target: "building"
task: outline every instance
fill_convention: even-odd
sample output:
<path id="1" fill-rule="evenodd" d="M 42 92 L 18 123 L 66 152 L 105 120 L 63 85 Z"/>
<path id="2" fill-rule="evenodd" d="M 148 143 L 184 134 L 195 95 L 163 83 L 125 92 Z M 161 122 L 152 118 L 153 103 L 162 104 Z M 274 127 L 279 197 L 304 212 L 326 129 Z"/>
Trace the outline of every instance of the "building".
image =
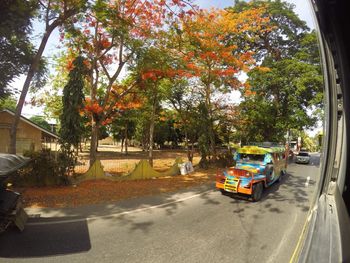
<path id="1" fill-rule="evenodd" d="M 36 151 L 41 150 L 44 144 L 47 145 L 57 141 L 59 137 L 55 134 L 39 126 L 28 119 L 22 116 L 21 117 L 18 126 L 17 130 L 17 134 L 16 153 L 21 155 L 24 151 L 32 149 Z M 5 109 L 0 111 L 0 153 L 8 153 L 10 141 L 10 129 L 14 119 L 15 113 L 9 110 Z"/>

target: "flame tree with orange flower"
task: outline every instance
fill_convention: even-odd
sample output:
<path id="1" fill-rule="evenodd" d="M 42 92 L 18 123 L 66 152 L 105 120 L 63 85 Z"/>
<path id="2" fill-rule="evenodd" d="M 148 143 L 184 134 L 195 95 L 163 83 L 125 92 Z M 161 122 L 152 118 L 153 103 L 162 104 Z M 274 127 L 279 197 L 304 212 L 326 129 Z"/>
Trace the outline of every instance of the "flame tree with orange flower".
<path id="1" fill-rule="evenodd" d="M 98 139 L 98 131 L 100 126 L 110 123 L 113 116 L 118 110 L 117 103 L 126 95 L 138 85 L 136 81 L 121 84 L 120 80 L 122 76 L 123 69 L 136 58 L 137 54 L 146 46 L 152 44 L 152 40 L 162 31 L 165 20 L 170 19 L 175 14 L 182 14 L 186 11 L 182 10 L 186 6 L 181 0 L 156 0 L 152 1 L 144 0 L 135 0 L 129 1 L 119 0 L 115 1 L 101 0 L 97 0 L 92 5 L 91 9 L 67 31 L 62 33 L 62 40 L 65 39 L 67 44 L 74 52 L 83 54 L 86 58 L 85 62 L 90 71 L 88 78 L 88 88 L 90 92 L 90 101 L 87 102 L 86 111 L 90 112 L 91 124 L 90 165 L 96 160 L 96 154 Z"/>
<path id="2" fill-rule="evenodd" d="M 214 121 L 215 122 L 214 104 L 215 100 L 215 94 L 224 94 L 243 86 L 238 77 L 242 71 L 247 72 L 256 66 L 256 62 L 253 57 L 253 52 L 248 49 L 243 48 L 238 43 L 239 41 L 241 45 L 243 39 L 248 43 L 254 38 L 258 37 L 261 31 L 270 31 L 269 18 L 264 16 L 265 10 L 264 5 L 237 13 L 214 9 L 210 10 L 200 10 L 193 15 L 180 18 L 182 24 L 174 24 L 172 29 L 174 33 L 171 42 L 176 53 L 182 62 L 183 68 L 186 74 L 182 75 L 193 82 L 193 86 L 201 96 L 205 105 L 209 120 L 208 121 L 209 125 L 207 134 L 210 147 L 210 154 L 209 158 L 216 160 Z"/>

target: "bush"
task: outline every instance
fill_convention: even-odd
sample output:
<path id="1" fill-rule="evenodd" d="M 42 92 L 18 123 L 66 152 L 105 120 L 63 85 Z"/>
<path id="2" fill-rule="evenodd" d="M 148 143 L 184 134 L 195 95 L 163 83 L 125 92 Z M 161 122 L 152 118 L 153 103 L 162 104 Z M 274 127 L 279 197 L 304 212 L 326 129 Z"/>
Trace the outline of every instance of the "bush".
<path id="1" fill-rule="evenodd" d="M 30 163 L 24 168 L 19 171 L 15 177 L 13 182 L 15 186 L 48 186 L 65 185 L 69 184 L 69 180 L 67 171 L 66 158 L 60 153 L 55 154 L 49 149 L 45 149 L 36 152 L 34 151 L 28 151 L 24 153 L 24 156 L 31 158 Z"/>

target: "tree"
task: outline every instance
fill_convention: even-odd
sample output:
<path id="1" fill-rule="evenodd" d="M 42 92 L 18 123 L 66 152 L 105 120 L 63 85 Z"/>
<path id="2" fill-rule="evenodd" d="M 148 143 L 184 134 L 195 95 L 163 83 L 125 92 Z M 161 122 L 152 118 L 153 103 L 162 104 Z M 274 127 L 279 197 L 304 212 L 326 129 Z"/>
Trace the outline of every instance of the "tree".
<path id="1" fill-rule="evenodd" d="M 140 84 L 139 85 L 142 90 L 150 109 L 149 124 L 149 141 L 148 145 L 149 157 L 149 162 L 152 167 L 153 165 L 153 158 L 154 136 L 155 124 L 159 116 L 160 104 L 165 97 L 166 91 L 172 83 L 167 82 L 168 74 L 172 69 L 171 65 L 172 61 L 170 55 L 164 47 L 160 44 L 143 50 L 139 55 L 137 63 L 134 67 L 134 74 L 141 76 Z"/>
<path id="2" fill-rule="evenodd" d="M 301 20 L 293 10 L 294 5 L 280 0 L 271 0 L 263 1 L 259 0 L 248 3 L 247 2 L 238 0 L 233 7 L 227 9 L 229 12 L 238 13 L 263 7 L 264 11 L 261 17 L 267 17 L 269 18 L 267 26 L 270 30 L 258 30 L 253 32 L 249 32 L 250 38 L 248 38 L 243 34 L 236 36 L 232 39 L 232 42 L 238 45 L 241 49 L 249 50 L 254 52 L 254 57 L 257 61 L 261 61 L 268 57 L 274 60 L 279 60 L 283 58 L 289 57 L 300 49 L 300 39 L 308 29 L 306 22 Z"/>
<path id="3" fill-rule="evenodd" d="M 79 13 L 85 5 L 86 0 L 39 0 L 39 18 L 45 25 L 45 30 L 38 49 L 33 56 L 28 71 L 21 93 L 20 97 L 18 101 L 14 118 L 11 128 L 10 133 L 10 140 L 9 153 L 16 154 L 16 140 L 17 128 L 25 100 L 27 94 L 33 78 L 40 68 L 42 64 L 41 63 L 42 55 L 46 46 L 48 40 L 51 34 L 56 28 L 61 26 L 65 23 L 75 15 Z"/>
<path id="4" fill-rule="evenodd" d="M 242 85 L 238 78 L 241 71 L 248 71 L 255 66 L 255 61 L 253 57 L 253 52 L 238 45 L 235 42 L 245 37 L 243 44 L 251 41 L 253 37 L 262 31 L 267 32 L 271 30 L 269 26 L 269 18 L 263 16 L 265 10 L 263 6 L 259 6 L 237 12 L 228 12 L 224 10 L 214 10 L 208 11 L 202 10 L 195 15 L 186 17 L 183 20 L 182 28 L 175 25 L 174 31 L 178 34 L 174 43 L 178 44 L 178 50 L 183 54 L 183 63 L 187 73 L 196 83 L 197 92 L 202 96 L 208 117 L 208 131 L 210 150 L 209 158 L 216 159 L 216 154 L 215 143 L 216 145 L 214 124 L 215 120 L 215 96 L 218 94 L 227 93 L 233 89 L 237 89 Z"/>
<path id="5" fill-rule="evenodd" d="M 39 126 L 49 131 L 51 131 L 51 127 L 49 123 L 47 122 L 43 116 L 39 116 L 38 115 L 30 117 L 30 120 Z"/>
<path id="6" fill-rule="evenodd" d="M 69 74 L 68 78 L 68 82 L 65 86 L 63 90 L 62 105 L 62 113 L 60 117 L 60 121 L 61 127 L 60 132 L 61 146 L 64 147 L 68 152 L 71 148 L 72 145 L 77 149 L 82 137 L 83 129 L 82 124 L 83 126 L 81 113 L 84 105 L 84 96 L 83 92 L 84 86 L 84 77 L 87 72 L 83 57 L 79 56 L 73 62 L 72 68 Z"/>
<path id="7" fill-rule="evenodd" d="M 164 1 L 114 1 L 101 0 L 93 2 L 90 12 L 86 12 L 84 19 L 80 21 L 75 27 L 66 32 L 65 37 L 70 48 L 75 52 L 82 52 L 87 58 L 86 62 L 89 67 L 90 71 L 88 78 L 88 87 L 90 91 L 90 99 L 88 107 L 91 111 L 91 125 L 90 166 L 96 159 L 97 139 L 98 130 L 101 125 L 105 125 L 111 122 L 114 115 L 118 114 L 117 102 L 119 101 L 137 86 L 136 78 L 134 82 L 121 83 L 121 77 L 122 71 L 126 64 L 131 64 L 139 52 L 145 47 L 152 44 L 152 40 L 156 38 L 162 29 L 165 19 L 170 19 L 176 12 L 171 9 L 171 5 L 174 8 L 179 7 L 181 13 L 184 6 L 183 2 L 178 0 Z"/>
<path id="8" fill-rule="evenodd" d="M 29 36 L 31 32 L 31 21 L 38 7 L 37 1 L 31 0 L 4 0 L 0 2 L 0 14 L 1 18 L 0 23 L 0 70 L 1 74 L 0 79 L 0 99 L 12 94 L 7 87 L 15 77 L 17 77 L 27 71 L 33 54 L 33 48 L 29 40 Z"/>
<path id="9" fill-rule="evenodd" d="M 196 139 L 196 130 L 191 127 L 191 123 L 193 127 L 194 120 L 193 115 L 196 109 L 196 103 L 197 105 L 199 100 L 198 96 L 191 87 L 189 81 L 185 79 L 179 79 L 172 82 L 172 86 L 166 94 L 166 98 L 174 109 L 178 114 L 179 118 L 179 122 L 180 128 L 183 132 L 185 137 L 185 145 L 187 152 L 187 156 L 188 160 L 192 162 L 193 158 L 193 144 Z M 192 143 L 192 147 L 190 147 L 190 140 Z"/>
<path id="10" fill-rule="evenodd" d="M 126 156 L 128 154 L 128 150 L 129 140 L 133 137 L 135 133 L 136 123 L 136 118 L 137 114 L 135 109 L 125 109 L 125 110 L 121 112 L 119 117 L 114 119 L 112 123 L 111 124 L 111 131 L 114 139 L 119 140 L 121 140 L 121 151 L 122 153 L 125 147 L 125 152 Z"/>
<path id="11" fill-rule="evenodd" d="M 16 99 L 11 96 L 7 96 L 4 98 L 0 99 L 0 109 L 8 109 L 12 111 L 15 111 L 16 107 Z"/>
<path id="12" fill-rule="evenodd" d="M 261 64 L 260 70 L 256 69 L 250 72 L 245 86 L 241 89 L 244 100 L 239 107 L 239 120 L 237 128 L 241 138 L 247 141 L 276 141 L 280 142 L 284 140 L 284 136 L 290 128 L 300 130 L 314 126 L 318 118 L 317 114 L 323 111 L 318 110 L 322 105 L 323 95 L 322 91 L 323 81 L 320 67 L 316 32 L 309 32 L 305 22 L 300 20 L 294 12 L 292 5 L 279 1 L 255 1 L 253 5 L 258 6 L 262 5 L 266 6 L 266 15 L 270 17 L 272 31 L 261 34 L 257 41 L 249 44 L 251 49 L 256 50 L 255 57 L 260 60 Z M 240 2 L 234 7 L 235 11 L 250 8 L 246 3 Z M 309 114 L 312 110 L 316 114 Z"/>

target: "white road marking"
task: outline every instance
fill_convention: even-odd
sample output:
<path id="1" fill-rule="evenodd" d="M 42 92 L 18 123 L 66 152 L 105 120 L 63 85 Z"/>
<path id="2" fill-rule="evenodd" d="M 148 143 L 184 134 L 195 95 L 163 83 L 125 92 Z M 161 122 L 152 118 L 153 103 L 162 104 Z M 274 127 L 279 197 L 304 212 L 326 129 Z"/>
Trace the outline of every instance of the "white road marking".
<path id="1" fill-rule="evenodd" d="M 174 201 L 161 204 L 147 207 L 143 208 L 140 208 L 132 210 L 116 213 L 114 213 L 102 216 L 96 216 L 84 218 L 72 219 L 66 219 L 54 221 L 44 222 L 37 222 L 27 223 L 26 225 L 32 226 L 45 225 L 57 224 L 74 223 L 79 222 L 88 221 L 105 218 L 111 218 L 134 213 L 162 207 L 172 204 L 186 201 L 187 200 L 192 199 L 201 195 L 214 191 L 214 190 L 211 189 L 188 197 L 182 198 L 179 199 Z"/>
<path id="2" fill-rule="evenodd" d="M 310 176 L 308 176 L 305 183 L 305 187 L 308 187 L 309 186 Z"/>

